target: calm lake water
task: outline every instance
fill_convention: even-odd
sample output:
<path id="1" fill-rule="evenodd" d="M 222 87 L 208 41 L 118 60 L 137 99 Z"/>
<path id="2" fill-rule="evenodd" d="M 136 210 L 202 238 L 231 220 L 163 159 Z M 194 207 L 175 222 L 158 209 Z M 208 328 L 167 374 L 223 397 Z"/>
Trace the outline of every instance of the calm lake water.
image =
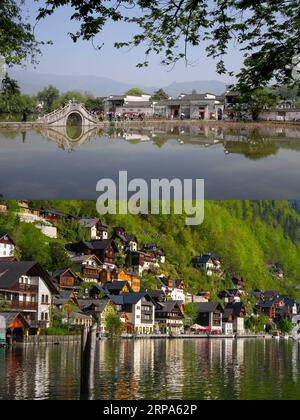
<path id="1" fill-rule="evenodd" d="M 7 130 L 0 131 L 0 194 L 7 199 L 97 199 L 96 185 L 98 180 L 102 178 L 118 179 L 119 170 L 127 170 L 129 179 L 142 177 L 148 181 L 152 178 L 186 179 L 204 178 L 206 199 L 300 199 L 300 127 L 293 126 L 286 128 L 279 127 L 254 129 L 230 129 L 197 124 L 191 126 L 182 124 L 173 128 L 167 125 L 145 126 L 143 130 L 137 128 L 97 130 L 85 129 L 82 133 L 81 128 L 73 127 L 58 130 L 48 129 L 23 132 Z"/>
<path id="2" fill-rule="evenodd" d="M 97 399 L 148 399 L 152 400 L 169 399 L 271 399 L 300 399 L 300 345 L 291 341 L 261 340 L 250 339 L 237 341 L 216 339 L 212 340 L 152 340 L 104 341 L 98 344 L 95 371 L 95 390 L 90 398 Z M 79 370 L 80 348 L 77 344 L 66 344 L 59 346 L 42 347 L 27 346 L 5 351 L 0 349 L 0 399 L 79 399 Z"/>

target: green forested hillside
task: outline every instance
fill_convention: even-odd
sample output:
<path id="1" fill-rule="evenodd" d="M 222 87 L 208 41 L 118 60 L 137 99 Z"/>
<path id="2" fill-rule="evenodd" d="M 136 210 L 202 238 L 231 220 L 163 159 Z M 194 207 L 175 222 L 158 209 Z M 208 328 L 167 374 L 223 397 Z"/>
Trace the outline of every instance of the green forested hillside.
<path id="1" fill-rule="evenodd" d="M 247 289 L 252 290 L 256 288 L 267 289 L 274 288 L 279 291 L 287 292 L 295 296 L 295 285 L 300 284 L 300 216 L 287 201 L 240 201 L 216 202 L 206 201 L 205 206 L 205 220 L 202 225 L 195 227 L 185 227 L 185 217 L 176 215 L 166 216 L 123 216 L 111 215 L 100 218 L 111 226 L 124 226 L 128 232 L 136 234 L 141 245 L 150 242 L 156 242 L 166 251 L 167 262 L 163 270 L 173 276 L 183 277 L 191 290 L 198 291 L 205 289 L 215 292 L 231 285 L 231 274 L 243 276 L 247 282 Z M 50 270 L 57 268 L 50 254 L 49 240 L 32 226 L 17 222 L 11 211 L 7 217 L 1 216 L 0 227 L 1 232 L 7 231 L 16 239 L 22 258 L 38 260 Z M 228 274 L 225 280 L 207 277 L 192 268 L 191 261 L 192 257 L 204 252 L 212 252 L 221 256 L 223 266 Z M 97 215 L 94 201 L 54 201 L 52 202 L 30 202 L 31 207 L 50 207 L 75 215 L 93 216 Z M 75 241 L 84 238 L 84 234 L 73 221 L 71 224 L 67 222 L 59 226 L 60 237 L 59 242 Z M 267 265 L 278 262 L 283 268 L 285 273 L 284 280 L 273 277 Z M 9 206 L 14 207 L 12 201 Z"/>

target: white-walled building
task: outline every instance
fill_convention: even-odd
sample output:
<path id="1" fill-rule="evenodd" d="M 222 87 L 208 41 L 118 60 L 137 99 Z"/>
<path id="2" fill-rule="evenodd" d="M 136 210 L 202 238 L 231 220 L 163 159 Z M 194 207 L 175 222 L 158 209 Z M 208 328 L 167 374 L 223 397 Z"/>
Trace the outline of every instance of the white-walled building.
<path id="1" fill-rule="evenodd" d="M 0 238 L 0 259 L 3 258 L 10 258 L 14 257 L 15 247 L 15 243 L 11 237 L 7 234 L 6 234 L 1 237 Z"/>
<path id="2" fill-rule="evenodd" d="M 127 321 L 132 327 L 134 331 L 139 334 L 149 334 L 154 331 L 155 319 L 155 303 L 152 299 L 147 292 L 135 293 L 130 292 L 117 296 L 110 296 L 110 298 L 115 305 L 117 312 L 122 313 L 126 313 L 128 321 Z"/>
<path id="3" fill-rule="evenodd" d="M 37 262 L 26 262 L 10 261 L 0 260 L 0 297 L 6 301 L 9 309 L 11 312 L 15 311 L 21 313 L 25 319 L 29 322 L 31 328 L 48 328 L 50 325 L 50 318 L 52 301 L 52 297 L 57 291 L 48 274 Z"/>

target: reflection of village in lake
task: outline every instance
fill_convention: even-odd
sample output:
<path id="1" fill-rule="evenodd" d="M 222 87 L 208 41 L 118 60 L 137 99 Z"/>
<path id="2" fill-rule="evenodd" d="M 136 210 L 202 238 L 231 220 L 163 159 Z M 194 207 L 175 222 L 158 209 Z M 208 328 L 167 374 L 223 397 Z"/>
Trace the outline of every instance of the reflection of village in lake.
<path id="1" fill-rule="evenodd" d="M 204 147 L 209 147 L 219 144 L 223 145 L 225 154 L 240 154 L 251 159 L 258 159 L 274 155 L 278 152 L 280 148 L 286 148 L 300 151 L 300 128 L 280 128 L 234 129 L 229 129 L 221 127 L 190 125 L 175 126 L 170 128 L 163 125 L 159 126 L 147 126 L 142 129 L 132 127 L 123 128 L 112 127 L 105 129 L 82 127 L 65 127 L 53 129 L 52 128 L 40 130 L 41 135 L 49 140 L 56 142 L 61 149 L 66 150 L 75 150 L 84 144 L 99 137 L 107 137 L 112 141 L 115 139 L 124 140 L 130 144 L 136 144 L 149 142 L 158 147 L 163 147 L 166 143 L 174 141 L 178 142 L 181 146 L 196 145 Z"/>
<path id="2" fill-rule="evenodd" d="M 134 127 L 112 126 L 105 129 L 93 128 L 86 126 L 46 127 L 37 131 L 42 138 L 56 143 L 60 149 L 68 151 L 74 151 L 85 144 L 103 137 L 112 140 L 123 140 L 132 145 L 142 143 L 149 142 L 158 147 L 162 147 L 169 142 L 176 141 L 182 146 L 195 145 L 207 147 L 213 146 L 219 144 L 223 145 L 225 154 L 240 154 L 251 159 L 257 159 L 267 157 L 276 154 L 280 148 L 285 148 L 300 151 L 300 128 L 296 127 L 263 127 L 252 129 L 247 128 L 241 129 L 226 128 L 222 127 L 207 125 L 183 125 L 170 126 L 163 124 L 156 124 L 140 128 Z M 19 135 L 19 131 L 10 131 L 0 132 L 0 136 L 13 137 Z M 30 133 L 25 131 L 21 133 L 23 143 L 29 141 Z"/>
<path id="3" fill-rule="evenodd" d="M 284 340 L 280 341 L 270 339 L 266 340 L 196 339 L 194 340 L 138 340 L 104 341 L 98 344 L 95 371 L 95 388 L 91 397 L 97 399 L 149 399 L 153 400 L 170 399 L 298 399 L 300 383 L 300 360 L 298 343 Z M 43 346 L 29 346 L 18 347 L 5 352 L 0 350 L 0 377 L 6 377 L 7 381 L 0 381 L 0 398 L 45 399 L 70 399 L 79 398 L 79 345 L 71 344 L 51 347 Z"/>
<path id="4" fill-rule="evenodd" d="M 214 124 L 188 123 L 183 121 L 175 124 L 159 122 L 151 123 L 116 124 L 98 128 L 70 126 L 41 128 L 27 131 L 0 130 L 0 179 L 5 180 L 0 185 L 0 191 L 6 199 L 15 199 L 22 198 L 23 191 L 27 190 L 29 199 L 66 199 L 97 199 L 95 187 L 100 178 L 118 180 L 119 170 L 128 171 L 129 178 L 143 178 L 148 182 L 154 178 L 205 179 L 206 199 L 299 199 L 300 168 L 299 164 L 300 140 L 300 127 L 296 125 L 285 126 L 275 125 L 256 125 Z M 53 183 L 54 179 L 62 181 Z"/>

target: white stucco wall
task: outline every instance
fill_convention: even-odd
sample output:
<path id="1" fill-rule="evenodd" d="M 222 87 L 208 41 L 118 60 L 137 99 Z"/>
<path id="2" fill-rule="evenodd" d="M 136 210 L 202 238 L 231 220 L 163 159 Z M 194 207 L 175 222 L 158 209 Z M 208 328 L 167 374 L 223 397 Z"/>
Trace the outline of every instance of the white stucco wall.
<path id="1" fill-rule="evenodd" d="M 42 313 L 47 313 L 48 315 L 48 327 L 50 324 L 50 315 L 51 297 L 51 293 L 48 287 L 42 278 L 38 278 L 38 321 L 45 321 L 45 317 L 43 320 L 42 317 Z M 42 299 L 42 295 L 47 296 L 48 296 L 48 304 L 43 304 Z"/>
<path id="2" fill-rule="evenodd" d="M 14 249 L 15 249 L 14 245 L 8 244 L 4 244 L 0 243 L 0 258 L 13 256 L 14 254 Z"/>

